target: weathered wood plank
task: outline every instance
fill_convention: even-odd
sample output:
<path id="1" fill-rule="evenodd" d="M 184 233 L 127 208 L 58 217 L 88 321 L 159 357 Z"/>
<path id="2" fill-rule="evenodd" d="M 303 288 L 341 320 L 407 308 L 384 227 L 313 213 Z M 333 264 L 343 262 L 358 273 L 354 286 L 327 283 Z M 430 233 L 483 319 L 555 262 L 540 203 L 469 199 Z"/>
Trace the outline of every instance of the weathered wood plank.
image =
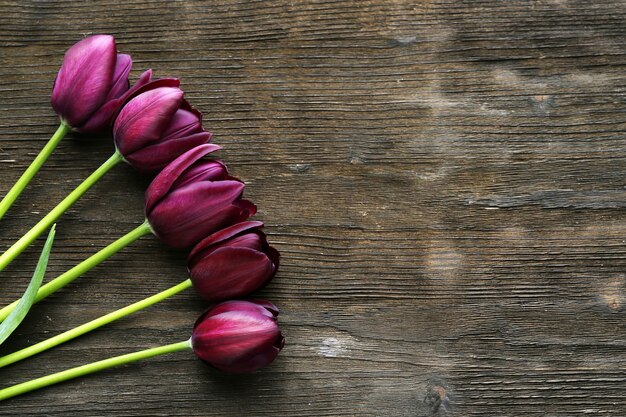
<path id="1" fill-rule="evenodd" d="M 0 192 L 6 191 L 53 132 L 57 120 L 48 105 L 51 84 L 65 48 L 88 33 L 107 32 L 116 35 L 120 49 L 135 58 L 134 76 L 151 66 L 158 76 L 180 76 L 189 99 L 201 110 L 232 172 L 248 182 L 246 194 L 258 204 L 270 238 L 284 255 L 279 275 L 260 295 L 280 305 L 288 345 L 274 365 L 254 375 L 235 377 L 213 372 L 187 354 L 172 355 L 68 383 L 1 404 L 0 415 L 57 416 L 145 416 L 265 416 L 624 415 L 626 372 L 626 245 L 625 236 L 626 118 L 626 4 L 620 0 L 448 1 L 179 1 L 0 1 L 3 22 L 0 26 Z M 170 251 L 148 236 L 38 306 L 0 353 L 20 348 L 161 290 L 185 278 L 185 254 Z M 191 291 L 36 358 L 0 371 L 2 386 L 89 361 L 186 338 L 203 304 Z M 61 219 L 48 276 L 56 276 L 142 221 L 142 193 L 149 181 L 123 166 L 108 175 Z M 104 138 L 65 140 L 2 223 L 0 248 L 5 248 L 112 152 L 111 140 Z M 38 254 L 35 246 L 1 274 L 0 303 L 8 302 L 22 292 Z"/>

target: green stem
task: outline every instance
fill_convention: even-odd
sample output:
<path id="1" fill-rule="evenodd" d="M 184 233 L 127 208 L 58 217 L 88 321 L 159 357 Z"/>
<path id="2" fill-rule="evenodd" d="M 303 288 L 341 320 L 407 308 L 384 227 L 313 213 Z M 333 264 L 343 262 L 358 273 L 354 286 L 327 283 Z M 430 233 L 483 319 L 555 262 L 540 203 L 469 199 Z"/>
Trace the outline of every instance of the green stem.
<path id="1" fill-rule="evenodd" d="M 0 390 L 0 401 L 38 389 L 82 376 L 117 366 L 160 355 L 186 350 L 192 349 L 190 340 L 141 351 L 115 357 L 73 368 L 60 372 L 19 384 Z"/>
<path id="2" fill-rule="evenodd" d="M 23 174 L 7 193 L 0 203 L 0 219 L 1 219 L 31 180 L 51 154 L 59 143 L 71 129 L 71 127 L 64 123 L 62 121 L 57 130 Z"/>
<path id="3" fill-rule="evenodd" d="M 23 236 L 0 256 L 0 271 L 4 269 L 7 265 L 34 241 L 39 235 L 45 231 L 68 209 L 95 183 L 107 172 L 118 163 L 123 160 L 119 153 L 115 152 L 112 156 L 97 169 L 53 209 Z"/>
<path id="4" fill-rule="evenodd" d="M 35 302 L 37 302 L 59 290 L 105 260 L 125 247 L 146 234 L 151 232 L 150 227 L 146 219 L 146 221 L 128 233 L 66 272 L 41 287 L 38 292 Z M 17 305 L 20 300 L 17 300 L 0 310 L 0 322 L 4 320 Z"/>
<path id="5" fill-rule="evenodd" d="M 148 307 L 172 296 L 192 286 L 191 280 L 187 279 L 181 283 L 157 294 L 115 311 L 70 330 L 38 343 L 0 358 L 0 368 L 4 367 L 32 356 L 59 345 L 89 332 L 138 311 Z"/>

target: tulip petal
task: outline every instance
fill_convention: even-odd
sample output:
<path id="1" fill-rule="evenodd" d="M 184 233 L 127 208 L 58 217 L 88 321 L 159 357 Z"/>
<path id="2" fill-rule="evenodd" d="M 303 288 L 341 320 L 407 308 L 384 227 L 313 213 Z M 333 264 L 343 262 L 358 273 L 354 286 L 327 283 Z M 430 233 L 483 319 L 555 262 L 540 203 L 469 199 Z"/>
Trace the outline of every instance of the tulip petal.
<path id="1" fill-rule="evenodd" d="M 114 73 L 112 86 L 105 100 L 105 102 L 118 98 L 124 94 L 129 88 L 129 84 L 128 77 L 132 68 L 132 60 L 130 55 L 124 54 L 117 54 L 117 58 Z"/>
<path id="2" fill-rule="evenodd" d="M 210 335 L 215 338 L 212 340 L 208 339 L 204 342 L 208 345 L 218 342 L 225 342 L 225 339 L 218 341 L 216 336 L 223 338 L 231 338 L 235 341 L 240 342 L 242 346 L 248 346 L 248 349 L 253 348 L 259 342 L 255 340 L 255 336 L 273 342 L 273 338 L 276 334 L 278 329 L 275 318 L 267 315 L 268 311 L 260 306 L 244 301 L 228 301 L 228 305 L 221 308 L 220 312 L 209 310 L 209 314 L 205 314 L 201 319 L 197 321 L 194 327 L 194 333 L 199 336 L 205 336 Z"/>
<path id="3" fill-rule="evenodd" d="M 123 156 L 127 155 L 140 149 L 153 142 L 157 142 L 160 138 L 163 130 L 168 124 L 182 101 L 183 93 L 179 88 L 161 87 L 136 96 L 125 105 L 116 119 L 113 131 L 115 143 L 117 148 Z"/>
<path id="4" fill-rule="evenodd" d="M 101 107 L 81 126 L 74 129 L 77 131 L 83 133 L 95 133 L 104 130 L 109 127 L 118 109 L 119 105 L 115 99 L 106 103 Z"/>
<path id="5" fill-rule="evenodd" d="M 136 84 L 127 92 L 123 98 L 125 104 L 126 103 L 142 93 L 162 87 L 179 88 L 180 84 L 180 80 L 173 78 L 164 78 L 153 80 L 151 79 L 153 70 L 149 69 L 142 74 Z"/>
<path id="6" fill-rule="evenodd" d="M 207 237 L 194 246 L 188 257 L 190 264 L 194 258 L 208 247 L 224 241 L 233 237 L 243 232 L 256 228 L 260 228 L 264 226 L 263 222 L 257 221 L 247 221 L 238 223 L 223 229 Z"/>
<path id="7" fill-rule="evenodd" d="M 137 81 L 134 85 L 126 94 L 134 93 L 135 92 L 145 85 L 146 85 L 151 82 L 152 82 L 152 77 L 153 73 L 152 69 L 148 69 L 142 73 Z M 170 85 L 173 87 L 178 87 L 178 85 Z M 131 97 L 126 97 L 129 98 Z"/>
<path id="8" fill-rule="evenodd" d="M 224 207 L 220 210 L 214 213 L 213 217 L 204 224 L 203 225 L 207 231 L 204 235 L 194 242 L 194 244 L 201 240 L 203 236 L 206 236 L 220 229 L 222 229 L 230 225 L 244 221 L 255 214 L 258 208 L 250 201 L 241 199 L 235 201 L 230 205 Z"/>
<path id="9" fill-rule="evenodd" d="M 226 312 L 235 310 L 244 312 L 257 313 L 273 319 L 279 314 L 279 309 L 272 303 L 268 301 L 260 299 L 247 299 L 245 300 L 233 300 L 222 302 L 206 310 L 196 322 L 193 326 L 196 326 L 207 317 L 214 316 Z"/>
<path id="10" fill-rule="evenodd" d="M 260 288 L 271 280 L 275 274 L 275 267 L 269 258 L 262 252 L 250 248 L 236 247 L 224 247 L 217 249 L 197 262 L 191 270 L 190 275 L 195 289 L 200 296 L 210 301 L 214 301 L 244 296 Z"/>
<path id="11" fill-rule="evenodd" d="M 141 172 L 148 172 L 160 170 L 169 164 L 173 159 L 190 150 L 204 144 L 208 143 L 211 139 L 211 133 L 207 132 L 203 132 L 176 139 L 172 139 L 162 142 L 160 141 L 152 145 L 146 146 L 125 156 L 126 161 L 137 170 Z"/>
<path id="12" fill-rule="evenodd" d="M 193 148 L 177 158 L 164 168 L 153 180 L 146 191 L 145 196 L 145 204 L 146 214 L 151 212 L 155 204 L 167 194 L 177 180 L 185 171 L 188 168 L 198 160 L 208 154 L 222 148 L 213 144 L 205 144 Z"/>
<path id="13" fill-rule="evenodd" d="M 259 349 L 259 352 L 249 357 L 235 359 L 224 364 L 221 363 L 212 365 L 216 368 L 222 371 L 234 374 L 248 373 L 256 371 L 266 366 L 274 360 L 279 355 L 281 348 L 273 346 L 262 349 Z M 276 339 L 280 339 L 282 341 L 273 343 L 275 344 L 280 344 L 284 346 L 284 338 L 281 333 Z"/>
<path id="14" fill-rule="evenodd" d="M 114 38 L 109 35 L 96 35 L 84 39 L 72 46 L 66 53 L 61 67 L 56 78 L 53 89 L 51 101 L 54 109 L 66 123 L 73 127 L 80 127 L 102 105 L 112 86 L 114 71 L 116 63 L 116 48 Z"/>
<path id="15" fill-rule="evenodd" d="M 246 246 L 264 253 L 266 248 L 269 248 L 265 234 L 258 229 L 263 227 L 263 223 L 255 221 L 238 223 L 214 233 L 210 236 L 202 240 L 194 246 L 187 258 L 187 264 L 189 269 L 193 268 L 198 261 L 217 249 L 226 245 L 231 246 L 234 244 L 238 246 L 236 241 L 239 239 L 235 236 L 242 236 L 252 235 L 256 239 L 258 244 L 255 246 Z"/>
<path id="16" fill-rule="evenodd" d="M 167 129 L 162 133 L 161 138 L 162 141 L 178 138 L 190 135 L 190 134 L 202 132 L 202 127 L 201 122 L 197 115 L 189 111 L 179 108 L 174 115 Z"/>
<path id="17" fill-rule="evenodd" d="M 102 131 L 109 127 L 118 109 L 119 105 L 115 99 L 106 103 L 95 112 L 82 126 L 75 128 L 76 131 L 83 133 L 94 133 Z"/>
<path id="18" fill-rule="evenodd" d="M 226 167 L 221 160 L 200 160 L 195 163 L 184 172 L 175 182 L 172 187 L 176 189 L 195 182 L 206 181 L 218 181 L 230 179 Z"/>
<path id="19" fill-rule="evenodd" d="M 181 109 L 186 110 L 192 113 L 202 122 L 202 113 L 194 107 L 185 99 L 181 105 Z"/>
<path id="20" fill-rule="evenodd" d="M 277 271 L 280 264 L 280 255 L 279 251 L 272 247 L 268 245 L 267 246 L 264 251 L 268 257 L 274 265 L 274 266 Z"/>
<path id="21" fill-rule="evenodd" d="M 189 247 L 220 228 L 241 220 L 242 216 L 247 214 L 248 207 L 239 205 L 237 200 L 243 192 L 244 184 L 234 181 L 205 182 L 195 183 L 173 191 L 167 195 L 147 214 L 152 230 L 164 243 L 175 248 L 182 248 Z"/>
<path id="22" fill-rule="evenodd" d="M 249 298 L 245 300 L 250 303 L 253 303 L 259 306 L 264 308 L 265 310 L 269 312 L 274 319 L 278 316 L 280 311 L 277 306 L 272 303 L 269 301 L 263 299 Z"/>

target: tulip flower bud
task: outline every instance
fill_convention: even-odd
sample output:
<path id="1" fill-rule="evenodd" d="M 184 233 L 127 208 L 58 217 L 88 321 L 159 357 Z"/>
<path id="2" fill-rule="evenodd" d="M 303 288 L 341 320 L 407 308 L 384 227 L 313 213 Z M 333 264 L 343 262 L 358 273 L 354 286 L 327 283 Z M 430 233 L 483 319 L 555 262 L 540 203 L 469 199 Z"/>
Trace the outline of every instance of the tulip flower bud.
<path id="1" fill-rule="evenodd" d="M 188 151 L 173 161 L 158 174 L 149 186 L 145 195 L 145 213 L 151 228 L 155 235 L 166 244 L 175 248 L 187 248 L 197 243 L 205 237 L 221 229 L 244 220 L 256 213 L 256 207 L 251 201 L 241 199 L 244 187 L 243 182 L 229 179 L 226 169 L 220 162 L 198 161 L 204 156 L 221 148 L 217 145 L 205 144 Z"/>
<path id="2" fill-rule="evenodd" d="M 217 305 L 207 311 L 199 318 L 194 327 L 191 340 L 192 349 L 199 358 L 210 365 L 222 371 L 233 373 L 253 372 L 267 365 L 273 361 L 284 346 L 285 340 L 277 324 L 278 308 L 271 303 L 261 300 L 250 300 L 248 301 L 228 301 Z"/>
<path id="3" fill-rule="evenodd" d="M 183 98 L 184 92 L 178 88 L 177 82 L 176 85 L 166 85 L 141 91 L 125 104 L 116 119 L 113 128 L 113 137 L 118 151 L 128 163 L 138 170 L 146 172 L 160 170 L 175 158 L 187 151 L 199 145 L 209 142 L 212 134 L 202 128 L 201 113 L 191 107 Z"/>
<path id="4" fill-rule="evenodd" d="M 264 224 L 255 220 L 234 225 L 215 233 L 198 243 L 191 252 L 188 259 L 188 267 L 193 285 L 200 296 L 211 301 L 242 297 L 258 289 L 269 282 L 274 276 L 277 270 L 279 262 L 279 253 L 268 244 L 265 234 L 258 229 Z"/>
<path id="5" fill-rule="evenodd" d="M 129 90 L 128 76 L 132 67 L 132 60 L 130 56 L 116 53 L 115 39 L 109 35 L 95 35 L 86 38 L 73 45 L 66 53 L 54 84 L 51 101 L 53 108 L 63 121 L 77 131 L 90 133 L 100 131 L 110 126 L 113 118 L 126 98 L 135 91 L 150 81 L 150 72 L 144 73 L 134 87 Z"/>

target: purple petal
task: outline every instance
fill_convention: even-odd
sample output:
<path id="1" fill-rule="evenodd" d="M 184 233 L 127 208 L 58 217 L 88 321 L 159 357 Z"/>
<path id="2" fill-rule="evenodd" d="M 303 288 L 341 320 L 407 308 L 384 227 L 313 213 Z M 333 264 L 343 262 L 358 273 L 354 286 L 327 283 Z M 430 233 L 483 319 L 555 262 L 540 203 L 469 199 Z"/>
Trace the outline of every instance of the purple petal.
<path id="1" fill-rule="evenodd" d="M 196 263 L 190 272 L 192 282 L 197 293 L 206 300 L 213 301 L 245 296 L 266 284 L 275 274 L 275 267 L 265 254 L 254 249 L 246 248 L 223 247 L 216 250 Z"/>
<path id="2" fill-rule="evenodd" d="M 273 345 L 279 344 L 284 347 L 284 337 L 279 333 L 272 344 L 272 346 L 268 346 L 267 348 L 261 349 L 254 355 L 243 358 L 237 358 L 225 363 L 218 363 L 212 364 L 214 367 L 222 371 L 235 374 L 250 373 L 258 370 L 273 362 L 280 352 L 282 348 L 278 348 Z M 275 341 L 280 339 L 280 342 Z"/>
<path id="3" fill-rule="evenodd" d="M 124 54 L 117 54 L 117 58 L 114 73 L 112 86 L 105 100 L 105 102 L 119 98 L 130 88 L 128 77 L 132 67 L 132 60 L 130 55 Z"/>
<path id="4" fill-rule="evenodd" d="M 151 82 L 153 73 L 152 69 L 148 69 L 141 74 L 139 78 L 135 84 L 130 90 L 133 90 L 128 92 L 126 93 L 137 91 L 138 89 Z M 172 85 L 172 87 L 177 87 L 180 85 Z"/>
<path id="5" fill-rule="evenodd" d="M 164 78 L 153 80 L 151 79 L 153 70 L 149 69 L 142 74 L 137 82 L 122 98 L 125 103 L 131 100 L 137 96 L 151 90 L 164 87 L 179 88 L 180 84 L 180 80 L 173 78 Z"/>
<path id="6" fill-rule="evenodd" d="M 250 233 L 242 234 L 229 240 L 223 244 L 233 248 L 247 248 L 262 252 L 262 250 L 265 244 L 264 240 L 264 236 L 253 232 Z"/>
<path id="7" fill-rule="evenodd" d="M 74 129 L 77 131 L 83 133 L 96 133 L 104 130 L 110 127 L 112 121 L 114 116 L 117 111 L 118 107 L 115 99 L 106 103 L 101 107 L 81 126 Z"/>
<path id="8" fill-rule="evenodd" d="M 178 109 L 172 119 L 166 130 L 162 133 L 161 137 L 163 141 L 187 136 L 193 133 L 197 133 L 202 132 L 202 128 L 200 120 L 197 115 L 189 111 L 182 109 Z"/>
<path id="9" fill-rule="evenodd" d="M 219 181 L 229 179 L 229 177 L 227 169 L 223 162 L 218 160 L 200 160 L 195 163 L 184 172 L 175 182 L 172 187 L 174 189 L 180 188 L 191 183 L 203 181 Z"/>
<path id="10" fill-rule="evenodd" d="M 210 219 L 206 219 L 202 226 L 203 226 L 205 233 L 198 238 L 194 243 L 195 244 L 204 237 L 219 230 L 234 224 L 244 221 L 256 213 L 257 208 L 250 200 L 236 200 L 231 205 L 223 207 L 222 209 L 214 213 L 213 217 Z"/>
<path id="11" fill-rule="evenodd" d="M 113 100 L 106 103 L 101 107 L 81 126 L 74 129 L 77 131 L 83 133 L 94 133 L 102 131 L 109 127 L 118 108 L 117 100 Z"/>
<path id="12" fill-rule="evenodd" d="M 161 170 L 170 163 L 173 159 L 190 150 L 206 143 L 210 141 L 212 135 L 208 132 L 204 132 L 181 138 L 173 139 L 145 147 L 126 156 L 126 161 L 137 170 L 141 172 L 149 172 Z"/>
<path id="13" fill-rule="evenodd" d="M 259 221 L 247 221 L 245 222 L 238 223 L 221 230 L 209 236 L 198 243 L 192 250 L 188 258 L 190 261 L 200 253 L 210 246 L 215 245 L 248 230 L 256 228 L 260 228 L 265 225 Z"/>
<path id="14" fill-rule="evenodd" d="M 123 107 L 114 124 L 113 133 L 116 146 L 122 155 L 126 156 L 146 146 L 151 143 L 156 142 L 161 138 L 161 134 L 182 102 L 183 93 L 179 88 L 163 87 L 147 91 L 137 96 L 131 100 Z"/>
<path id="15" fill-rule="evenodd" d="M 222 148 L 213 144 L 204 144 L 196 147 L 188 151 L 177 158 L 165 167 L 153 180 L 146 191 L 145 196 L 145 211 L 146 215 L 151 212 L 154 205 L 166 195 L 177 180 L 188 168 L 198 160 L 208 154 Z"/>
<path id="16" fill-rule="evenodd" d="M 152 69 L 148 69 L 141 74 L 139 78 L 136 82 L 131 88 L 127 90 L 115 100 L 118 104 L 120 106 L 134 97 L 139 94 L 142 89 L 146 86 L 150 85 L 155 86 L 156 81 L 152 81 Z M 158 85 L 161 86 L 178 87 L 178 85 L 175 81 L 172 85 Z"/>
<path id="17" fill-rule="evenodd" d="M 147 215 L 153 232 L 166 244 L 175 248 L 186 248 L 196 243 L 206 236 L 220 228 L 238 221 L 242 216 L 247 214 L 246 207 L 240 207 L 235 200 L 243 193 L 244 184 L 234 181 L 218 181 L 216 182 L 203 182 L 191 184 L 167 194 Z"/>
<path id="18" fill-rule="evenodd" d="M 204 246 L 202 250 L 196 251 L 201 242 L 195 246 L 188 258 L 188 268 L 193 269 L 197 263 L 219 249 L 227 247 L 234 248 L 246 248 L 255 250 L 262 253 L 265 253 L 265 249 L 269 247 L 267 243 L 265 235 L 258 229 L 252 229 L 248 231 L 240 233 L 240 234 L 218 243 Z"/>
<path id="19" fill-rule="evenodd" d="M 54 109 L 66 123 L 73 127 L 80 127 L 104 102 L 111 88 L 116 61 L 116 48 L 114 38 L 109 35 L 96 35 L 84 39 L 72 46 L 66 53 L 61 67 L 56 78 L 53 89 L 51 102 Z"/>
<path id="20" fill-rule="evenodd" d="M 225 312 L 236 311 L 248 312 L 254 314 L 260 314 L 273 319 L 280 313 L 277 307 L 269 301 L 260 299 L 247 299 L 245 300 L 233 300 L 220 303 L 206 310 L 200 318 L 196 322 L 195 326 L 207 317 L 214 316 Z"/>
<path id="21" fill-rule="evenodd" d="M 264 251 L 268 257 L 272 262 L 274 265 L 276 270 L 278 270 L 280 263 L 280 255 L 279 251 L 272 247 L 268 244 Z"/>
<path id="22" fill-rule="evenodd" d="M 248 302 L 254 303 L 262 307 L 268 311 L 272 314 L 272 317 L 276 318 L 279 314 L 280 310 L 274 304 L 269 301 L 262 299 L 247 299 Z"/>
<path id="23" fill-rule="evenodd" d="M 191 105 L 189 102 L 185 99 L 181 105 L 181 109 L 188 111 L 192 113 L 197 117 L 200 122 L 202 122 L 202 113 Z"/>

